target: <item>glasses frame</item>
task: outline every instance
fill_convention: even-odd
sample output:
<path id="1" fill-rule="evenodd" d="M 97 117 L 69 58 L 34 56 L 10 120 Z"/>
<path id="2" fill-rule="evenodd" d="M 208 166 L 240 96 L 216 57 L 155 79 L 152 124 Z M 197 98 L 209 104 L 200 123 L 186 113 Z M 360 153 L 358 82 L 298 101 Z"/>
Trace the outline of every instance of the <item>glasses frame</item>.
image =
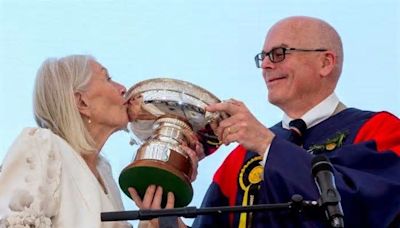
<path id="1" fill-rule="evenodd" d="M 286 55 L 287 54 L 291 54 L 286 52 L 288 51 L 292 51 L 307 52 L 321 52 L 328 51 L 328 50 L 324 48 L 312 49 L 291 48 L 287 47 L 277 47 L 272 49 L 268 52 L 263 51 L 259 53 L 254 57 L 257 68 L 262 68 L 262 63 L 266 56 L 268 56 L 269 60 L 273 63 L 277 63 L 281 62 L 285 59 Z M 275 55 L 277 50 L 282 50 L 282 57 L 277 60 Z"/>

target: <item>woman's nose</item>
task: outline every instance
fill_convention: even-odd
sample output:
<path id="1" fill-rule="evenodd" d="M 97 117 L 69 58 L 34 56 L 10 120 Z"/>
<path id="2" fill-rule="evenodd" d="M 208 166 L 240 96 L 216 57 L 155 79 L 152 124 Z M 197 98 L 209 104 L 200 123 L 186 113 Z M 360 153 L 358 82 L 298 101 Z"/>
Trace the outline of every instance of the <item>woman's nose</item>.
<path id="1" fill-rule="evenodd" d="M 123 97 L 126 93 L 126 89 L 123 85 L 122 87 L 121 94 Z"/>
<path id="2" fill-rule="evenodd" d="M 122 96 L 124 96 L 126 92 L 126 87 L 118 83 L 117 82 L 118 90 Z"/>

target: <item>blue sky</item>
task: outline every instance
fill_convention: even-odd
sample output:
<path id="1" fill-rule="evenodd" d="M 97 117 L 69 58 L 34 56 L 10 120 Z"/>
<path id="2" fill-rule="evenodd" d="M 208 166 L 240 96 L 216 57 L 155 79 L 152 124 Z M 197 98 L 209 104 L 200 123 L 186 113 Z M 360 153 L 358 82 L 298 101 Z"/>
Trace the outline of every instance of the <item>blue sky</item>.
<path id="1" fill-rule="evenodd" d="M 0 0 L 0 161 L 14 139 L 25 126 L 35 126 L 32 111 L 32 91 L 36 70 L 47 57 L 59 57 L 71 54 L 91 54 L 108 69 L 113 79 L 129 87 L 142 80 L 157 77 L 168 77 L 189 81 L 209 90 L 223 100 L 231 98 L 242 100 L 265 125 L 270 126 L 282 118 L 280 110 L 267 103 L 265 86 L 259 69 L 255 67 L 253 58 L 261 49 L 267 29 L 278 20 L 286 16 L 303 15 L 322 18 L 332 24 L 342 36 L 345 52 L 344 69 L 337 90 L 337 95 L 348 106 L 371 110 L 387 110 L 400 116 L 400 3 L 395 0 L 374 1 L 370 0 L 338 1 L 316 0 L 291 1 L 247 0 L 196 1 L 192 0 L 143 0 L 139 1 L 105 0 L 61 0 L 57 1 L 43 0 Z M 112 163 L 116 179 L 138 148 L 128 144 L 129 136 L 122 132 L 112 136 L 103 149 L 103 153 Z M 198 179 L 193 183 L 195 195 L 191 205 L 198 207 L 215 170 L 234 145 L 221 149 L 200 163 Z M 124 196 L 124 202 L 127 209 L 136 209 L 133 203 Z"/>

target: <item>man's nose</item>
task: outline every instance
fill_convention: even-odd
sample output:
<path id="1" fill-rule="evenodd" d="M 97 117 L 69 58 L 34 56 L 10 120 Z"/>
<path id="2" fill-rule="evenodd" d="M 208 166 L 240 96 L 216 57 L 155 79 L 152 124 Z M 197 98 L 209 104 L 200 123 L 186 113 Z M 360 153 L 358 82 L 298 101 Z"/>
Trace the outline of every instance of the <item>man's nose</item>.
<path id="1" fill-rule="evenodd" d="M 274 63 L 272 62 L 268 56 L 264 56 L 266 57 L 262 60 L 261 67 L 263 69 L 272 68 L 274 67 Z"/>

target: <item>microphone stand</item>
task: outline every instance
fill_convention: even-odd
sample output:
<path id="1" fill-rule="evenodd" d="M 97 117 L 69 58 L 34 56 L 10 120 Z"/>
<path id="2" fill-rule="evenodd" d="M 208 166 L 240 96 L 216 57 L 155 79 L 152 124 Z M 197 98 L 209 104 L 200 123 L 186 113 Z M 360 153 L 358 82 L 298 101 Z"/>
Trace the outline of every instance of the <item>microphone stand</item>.
<path id="1" fill-rule="evenodd" d="M 163 217 L 167 217 L 176 216 L 188 218 L 193 218 L 199 215 L 214 214 L 220 214 L 230 212 L 251 212 L 269 210 L 279 210 L 288 209 L 298 213 L 302 212 L 306 208 L 314 209 L 318 207 L 318 201 L 305 201 L 301 195 L 294 194 L 291 199 L 291 202 L 285 203 L 267 204 L 263 204 L 247 206 L 232 206 L 210 207 L 203 208 L 189 207 L 176 208 L 170 209 L 148 210 L 125 211 L 105 212 L 101 213 L 101 221 L 111 221 L 134 220 L 150 220 L 154 218 Z"/>

